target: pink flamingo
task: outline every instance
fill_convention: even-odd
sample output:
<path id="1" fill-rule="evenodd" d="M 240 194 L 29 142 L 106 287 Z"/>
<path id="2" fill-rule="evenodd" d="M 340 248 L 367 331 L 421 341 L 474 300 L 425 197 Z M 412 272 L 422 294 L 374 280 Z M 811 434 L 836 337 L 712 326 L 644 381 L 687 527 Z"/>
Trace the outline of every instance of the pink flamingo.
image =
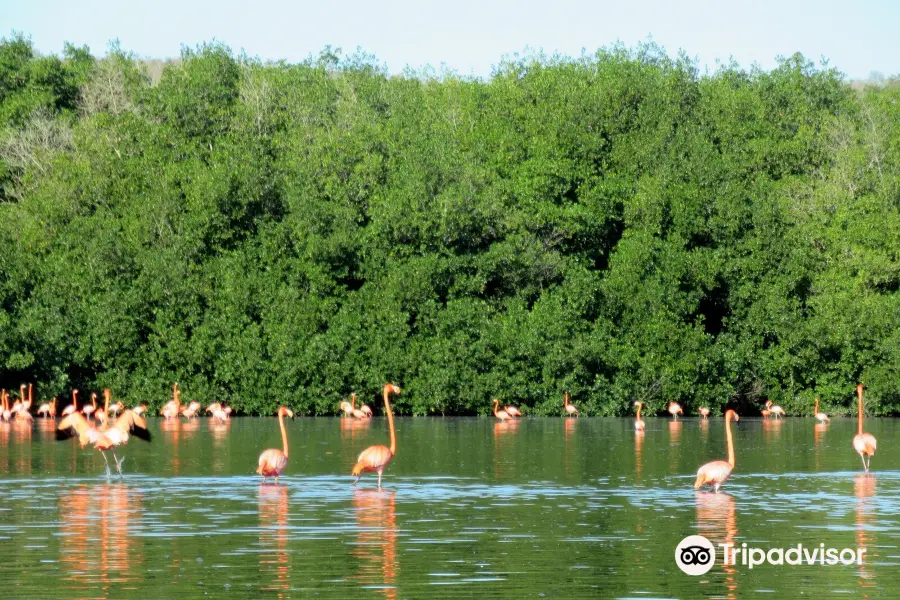
<path id="1" fill-rule="evenodd" d="M 62 415 L 64 417 L 69 415 L 77 411 L 78 409 L 77 397 L 78 391 L 77 389 L 72 389 L 72 404 L 69 405 L 63 410 Z"/>
<path id="2" fill-rule="evenodd" d="M 88 420 L 90 420 L 92 415 L 97 408 L 96 401 L 97 396 L 96 393 L 91 394 L 92 405 L 87 405 L 82 408 L 82 411 Z"/>
<path id="3" fill-rule="evenodd" d="M 258 460 L 258 468 L 256 472 L 264 477 L 264 484 L 269 477 L 274 477 L 276 485 L 279 476 L 283 471 L 287 463 L 289 452 L 287 437 L 283 417 L 287 416 L 294 420 L 294 413 L 289 409 L 282 405 L 277 413 L 283 444 L 283 450 L 273 449 L 269 449 L 262 452 Z"/>
<path id="4" fill-rule="evenodd" d="M 853 447 L 861 457 L 864 467 L 864 471 L 868 473 L 871 461 L 871 457 L 875 454 L 877 443 L 875 437 L 871 434 L 863 432 L 863 422 L 864 418 L 863 405 L 863 388 L 862 384 L 857 384 L 858 406 L 858 433 L 853 439 Z M 866 459 L 867 455 L 869 459 L 867 463 Z"/>
<path id="5" fill-rule="evenodd" d="M 513 418 L 506 410 L 498 410 L 499 404 L 499 400 L 495 398 L 493 406 L 493 412 L 494 416 L 504 422 Z"/>
<path id="6" fill-rule="evenodd" d="M 522 413 L 516 406 L 512 405 L 504 406 L 504 409 L 509 416 L 513 418 L 517 418 L 522 417 Z"/>
<path id="7" fill-rule="evenodd" d="M 579 413 L 576 407 L 569 403 L 569 396 L 568 392 L 564 392 L 564 405 L 566 413 L 570 416 L 578 417 Z"/>
<path id="8" fill-rule="evenodd" d="M 815 397 L 815 402 L 814 415 L 816 419 L 823 423 L 831 422 L 829 418 L 824 412 L 819 412 L 819 404 L 820 400 L 819 397 Z"/>
<path id="9" fill-rule="evenodd" d="M 367 405 L 363 405 L 358 409 L 355 407 L 356 395 L 355 393 L 351 393 L 351 416 L 357 419 L 367 419 L 372 417 L 372 411 Z"/>
<path id="10" fill-rule="evenodd" d="M 353 416 L 353 413 L 356 395 L 355 393 L 351 393 L 352 402 L 342 401 L 340 404 L 340 410 L 344 416 Z"/>
<path id="11" fill-rule="evenodd" d="M 47 418 L 55 417 L 55 409 L 56 399 L 52 399 L 50 403 L 44 403 L 38 408 L 37 415 L 43 415 Z"/>
<path id="12" fill-rule="evenodd" d="M 634 404 L 637 408 L 637 412 L 636 419 L 634 425 L 636 432 L 644 432 L 645 428 L 645 422 L 642 420 L 640 415 L 642 406 L 643 406 L 642 402 L 638 401 L 634 402 Z"/>
<path id="13" fill-rule="evenodd" d="M 775 417 L 776 419 L 784 417 L 786 413 L 783 408 L 778 405 L 774 405 L 770 400 L 766 402 L 766 406 L 769 410 L 771 415 Z"/>
<path id="14" fill-rule="evenodd" d="M 699 407 L 698 411 L 702 418 L 707 419 L 710 413 L 710 409 L 706 407 Z"/>
<path id="15" fill-rule="evenodd" d="M 353 484 L 357 483 L 364 472 L 378 472 L 378 489 L 381 489 L 382 473 L 392 459 L 396 452 L 396 438 L 393 415 L 389 400 L 390 393 L 399 394 L 402 390 L 397 386 L 388 382 L 383 389 L 383 396 L 390 432 L 390 447 L 376 445 L 366 448 L 359 456 L 357 461 L 350 474 L 357 477 Z"/>
<path id="16" fill-rule="evenodd" d="M 732 419 L 736 422 L 739 421 L 739 417 L 733 410 L 729 409 L 725 415 L 725 425 L 727 442 L 728 462 L 720 460 L 707 463 L 700 468 L 697 473 L 697 477 L 694 484 L 694 488 L 698 489 L 704 485 L 712 485 L 717 494 L 719 488 L 729 477 L 735 465 L 735 456 L 732 433 L 730 424 Z"/>
<path id="17" fill-rule="evenodd" d="M 674 402 L 670 402 L 667 410 L 676 421 L 679 413 L 683 415 L 683 410 L 678 403 Z"/>

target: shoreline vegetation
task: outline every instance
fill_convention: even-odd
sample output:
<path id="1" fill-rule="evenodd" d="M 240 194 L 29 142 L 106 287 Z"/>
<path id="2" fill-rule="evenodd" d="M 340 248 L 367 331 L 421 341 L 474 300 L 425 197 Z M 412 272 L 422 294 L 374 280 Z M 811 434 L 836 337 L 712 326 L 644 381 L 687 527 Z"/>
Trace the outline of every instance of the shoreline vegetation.
<path id="1" fill-rule="evenodd" d="M 61 55 L 38 56 L 28 38 L 14 33 L 0 44 L 0 388 L 35 381 L 38 399 L 107 387 L 130 405 L 147 401 L 154 415 L 176 379 L 186 400 L 226 400 L 242 413 L 268 415 L 284 403 L 300 414 L 333 414 L 352 391 L 371 404 L 386 380 L 404 388 L 394 407 L 400 415 L 487 415 L 495 397 L 532 415 L 563 415 L 563 392 L 584 416 L 631 415 L 637 400 L 652 414 L 677 400 L 691 416 L 703 405 L 719 416 L 727 405 L 751 417 L 771 399 L 792 415 L 812 415 L 815 396 L 829 415 L 853 415 L 856 383 L 864 383 L 870 415 L 900 414 L 900 86 L 895 78 L 859 88 L 831 67 L 794 54 L 769 71 L 729 64 L 705 74 L 687 57 L 671 58 L 655 44 L 610 47 L 577 58 L 532 56 L 501 61 L 489 80 L 417 73 L 390 75 L 374 57 L 328 49 L 302 63 L 261 63 L 215 42 L 188 49 L 152 77 L 146 64 L 115 44 L 99 59 L 88 48 L 67 45 Z"/>

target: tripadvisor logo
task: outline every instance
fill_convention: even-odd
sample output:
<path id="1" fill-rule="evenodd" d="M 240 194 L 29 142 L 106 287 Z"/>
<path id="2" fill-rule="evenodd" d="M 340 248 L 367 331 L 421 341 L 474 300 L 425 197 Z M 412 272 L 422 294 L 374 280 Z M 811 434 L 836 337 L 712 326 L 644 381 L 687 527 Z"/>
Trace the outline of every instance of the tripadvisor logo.
<path id="1" fill-rule="evenodd" d="M 715 562 L 715 549 L 712 543 L 705 536 L 696 535 L 685 537 L 678 545 L 675 551 L 675 559 L 676 563 L 681 570 L 688 575 L 695 576 L 703 575 L 711 569 Z"/>
<path id="2" fill-rule="evenodd" d="M 750 569 L 764 564 L 775 565 L 816 565 L 831 566 L 839 564 L 846 565 L 861 565 L 866 548 L 826 548 L 824 543 L 811 547 L 800 544 L 787 548 L 776 548 L 766 549 L 749 546 L 745 543 L 736 548 L 733 543 L 719 544 L 723 566 L 732 566 L 739 565 L 746 566 Z M 711 569 L 715 562 L 716 552 L 712 543 L 705 536 L 693 535 L 685 538 L 676 546 L 675 555 L 676 564 L 683 572 L 692 576 L 703 575 Z"/>

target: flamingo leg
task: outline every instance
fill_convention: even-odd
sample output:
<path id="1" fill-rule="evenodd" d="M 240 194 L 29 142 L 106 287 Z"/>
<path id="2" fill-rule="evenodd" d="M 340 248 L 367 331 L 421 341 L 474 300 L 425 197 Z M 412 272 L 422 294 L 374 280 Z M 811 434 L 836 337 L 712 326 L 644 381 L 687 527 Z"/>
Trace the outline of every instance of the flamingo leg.
<path id="1" fill-rule="evenodd" d="M 107 456 L 106 456 L 105 452 L 101 451 L 101 453 L 103 457 L 106 464 L 106 474 L 108 479 L 111 475 L 111 471 L 109 465 Z"/>
<path id="2" fill-rule="evenodd" d="M 864 466 L 864 471 L 866 472 L 868 471 L 868 467 L 866 464 L 865 458 L 864 454 L 860 452 L 860 454 L 863 466 Z"/>
<path id="3" fill-rule="evenodd" d="M 378 474 L 378 489 L 381 490 L 382 488 L 381 481 L 382 483 L 382 470 L 378 470 L 377 472 Z"/>
<path id="4" fill-rule="evenodd" d="M 361 477 L 361 475 L 358 475 L 354 481 L 353 481 L 351 485 L 355 486 L 357 484 Z"/>

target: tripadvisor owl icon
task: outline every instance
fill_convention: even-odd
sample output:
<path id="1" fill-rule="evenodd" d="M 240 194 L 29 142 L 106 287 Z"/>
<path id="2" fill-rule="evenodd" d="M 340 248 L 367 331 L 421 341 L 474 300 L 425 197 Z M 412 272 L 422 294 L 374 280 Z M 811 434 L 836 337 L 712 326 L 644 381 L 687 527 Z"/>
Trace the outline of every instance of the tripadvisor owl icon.
<path id="1" fill-rule="evenodd" d="M 675 561 L 679 568 L 685 573 L 692 576 L 697 576 L 705 574 L 711 569 L 715 562 L 715 549 L 712 543 L 708 539 L 703 536 L 697 535 L 693 535 L 685 538 L 679 543 L 675 550 Z"/>

